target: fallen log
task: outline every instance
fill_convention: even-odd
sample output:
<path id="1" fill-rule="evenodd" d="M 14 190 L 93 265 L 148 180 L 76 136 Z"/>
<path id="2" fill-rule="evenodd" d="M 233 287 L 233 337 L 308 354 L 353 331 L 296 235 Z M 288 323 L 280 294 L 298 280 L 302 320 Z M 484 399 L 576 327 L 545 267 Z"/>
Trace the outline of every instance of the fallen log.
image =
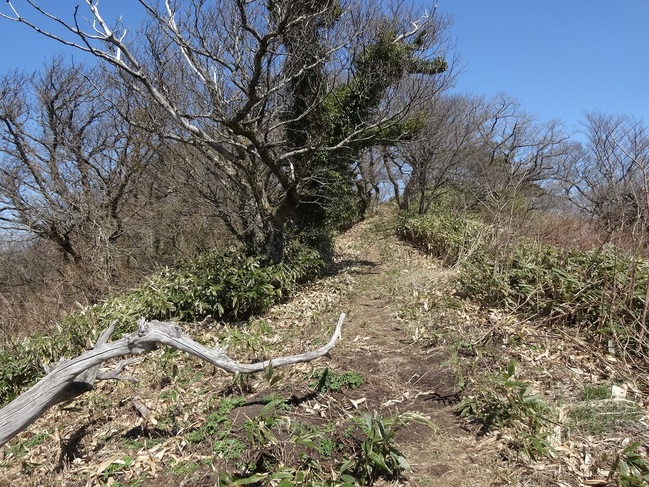
<path id="1" fill-rule="evenodd" d="M 101 373 L 98 368 L 106 361 L 120 357 L 143 354 L 154 349 L 160 344 L 166 345 L 195 356 L 212 364 L 230 373 L 249 374 L 263 371 L 270 366 L 274 368 L 292 364 L 307 362 L 328 354 L 340 337 L 345 316 L 343 312 L 340 317 L 333 335 L 327 344 L 315 350 L 301 354 L 277 358 L 251 364 L 242 364 L 227 356 L 226 349 L 218 345 L 212 348 L 208 348 L 196 342 L 183 332 L 178 323 L 140 320 L 137 330 L 116 341 L 108 341 L 115 330 L 115 323 L 111 324 L 99 337 L 93 349 L 75 358 L 63 361 L 51 368 L 43 378 L 0 410 L 0 447 L 25 429 L 55 405 L 75 398 L 91 390 L 96 380 L 137 380 L 119 375 L 124 366 L 138 360 L 131 358 L 121 361 L 112 371 Z"/>

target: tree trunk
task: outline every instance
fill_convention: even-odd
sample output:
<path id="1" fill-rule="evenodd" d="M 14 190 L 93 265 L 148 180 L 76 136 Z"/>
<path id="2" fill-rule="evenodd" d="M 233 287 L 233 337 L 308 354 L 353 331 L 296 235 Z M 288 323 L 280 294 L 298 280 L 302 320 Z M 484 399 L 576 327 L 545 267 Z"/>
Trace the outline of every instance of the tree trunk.
<path id="1" fill-rule="evenodd" d="M 75 264 L 79 264 L 83 260 L 81 254 L 78 253 L 76 249 L 73 245 L 71 241 L 70 236 L 66 234 L 65 236 L 55 238 L 56 243 L 57 243 L 63 252 L 64 260 L 72 260 Z"/>
<path id="2" fill-rule="evenodd" d="M 285 243 L 285 224 L 284 220 L 276 217 L 271 222 L 271 224 L 267 230 L 265 241 L 266 258 L 270 263 L 275 264 L 281 263 L 284 257 Z"/>

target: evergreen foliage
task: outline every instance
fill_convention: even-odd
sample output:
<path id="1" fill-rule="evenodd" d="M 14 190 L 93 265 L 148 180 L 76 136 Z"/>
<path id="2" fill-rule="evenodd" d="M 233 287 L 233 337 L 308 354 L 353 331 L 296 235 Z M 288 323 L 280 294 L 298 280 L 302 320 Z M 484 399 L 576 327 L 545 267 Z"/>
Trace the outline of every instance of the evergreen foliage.
<path id="1" fill-rule="evenodd" d="M 287 132 L 289 143 L 288 151 L 294 150 L 313 142 L 314 150 L 298 157 L 296 167 L 302 167 L 304 172 L 314 176 L 307 179 L 303 196 L 292 214 L 292 232 L 304 242 L 315 247 L 326 256 L 331 250 L 333 232 L 347 229 L 364 217 L 355 184 L 356 176 L 354 166 L 364 150 L 379 145 L 391 145 L 414 137 L 426 124 L 420 113 L 411 113 L 408 117 L 369 129 L 361 140 L 352 135 L 366 125 L 390 88 L 407 75 L 435 75 L 446 71 L 448 64 L 441 56 L 432 60 L 420 59 L 424 32 L 409 43 L 398 39 L 398 32 L 386 21 L 379 23 L 372 40 L 353 60 L 353 76 L 323 95 L 324 87 L 330 82 L 320 63 L 314 63 L 311 69 L 303 69 L 303 57 L 307 56 L 315 61 L 320 48 L 318 40 L 324 30 L 333 26 L 343 12 L 337 0 L 308 1 L 301 7 L 311 12 L 319 11 L 324 13 L 310 21 L 306 29 L 294 34 L 289 29 L 283 40 L 288 51 L 293 54 L 300 52 L 300 66 L 293 67 L 289 64 L 286 68 L 288 74 L 299 68 L 292 85 L 293 103 L 287 112 L 287 119 L 292 121 Z M 332 147 L 343 143 L 344 149 L 335 152 L 321 151 L 316 147 Z"/>

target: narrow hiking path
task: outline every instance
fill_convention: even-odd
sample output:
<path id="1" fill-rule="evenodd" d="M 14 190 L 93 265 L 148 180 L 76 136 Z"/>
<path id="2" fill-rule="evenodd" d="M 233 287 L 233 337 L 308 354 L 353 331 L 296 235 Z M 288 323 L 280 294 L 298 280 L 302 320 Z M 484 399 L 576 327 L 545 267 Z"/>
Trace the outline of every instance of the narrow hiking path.
<path id="1" fill-rule="evenodd" d="M 396 439 L 414 468 L 405 485 L 428 486 L 492 486 L 517 485 L 570 487 L 627 485 L 615 475 L 614 457 L 630 464 L 635 459 L 625 460 L 623 449 L 635 441 L 645 455 L 649 426 L 646 391 L 641 392 L 635 371 L 613 355 L 604 356 L 597 348 L 580 337 L 577 330 L 548 327 L 543 321 L 528 320 L 499 309 L 481 310 L 476 305 L 454 298 L 453 279 L 455 272 L 396 238 L 394 216 L 382 207 L 383 214 L 357 226 L 339 238 L 339 253 L 356 264 L 355 283 L 345 302 L 350 315 L 345 338 L 333 355 L 333 362 L 352 368 L 369 378 L 365 408 L 386 411 L 386 415 L 413 411 L 429 416 L 440 428 L 435 432 L 417 425 L 401 433 Z M 547 454 L 535 456 L 511 448 L 521 439 L 496 422 L 488 434 L 479 437 L 455 412 L 463 394 L 478 394 L 495 390 L 496 381 L 501 388 L 498 405 L 506 412 L 537 401 L 543 409 L 523 409 L 519 420 L 523 425 L 541 418 L 548 423 L 548 434 L 535 433 L 549 445 Z M 520 396 L 502 394 L 502 374 L 509 364 L 516 365 L 514 378 L 524 389 Z M 639 455 L 641 467 L 632 472 L 628 485 L 647 485 L 646 462 Z M 588 399 L 587 391 L 600 391 L 601 401 Z"/>
<path id="2" fill-rule="evenodd" d="M 482 450 L 474 436 L 461 428 L 461 422 L 455 413 L 455 407 L 460 400 L 460 379 L 456 373 L 457 359 L 445 342 L 448 312 L 439 306 L 452 291 L 449 286 L 454 271 L 425 256 L 395 236 L 394 217 L 382 208 L 382 214 L 356 226 L 338 238 L 338 263 L 354 280 L 352 289 L 340 304 L 348 313 L 343 340 L 332 354 L 332 366 L 357 371 L 368 380 L 360 390 L 355 391 L 354 401 L 364 400 L 361 407 L 380 411 L 384 417 L 411 411 L 430 417 L 438 427 L 437 432 L 421 425 L 412 425 L 398 434 L 398 442 L 413 469 L 407 485 L 450 486 L 493 485 L 496 479 L 496 454 Z"/>

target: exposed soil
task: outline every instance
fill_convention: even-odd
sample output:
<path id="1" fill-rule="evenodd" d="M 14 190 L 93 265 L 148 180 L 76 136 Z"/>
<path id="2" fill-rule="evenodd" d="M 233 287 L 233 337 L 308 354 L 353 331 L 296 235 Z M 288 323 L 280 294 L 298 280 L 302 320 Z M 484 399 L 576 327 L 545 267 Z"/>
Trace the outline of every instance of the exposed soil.
<path id="1" fill-rule="evenodd" d="M 337 348 L 332 360 L 336 367 L 355 370 L 368 379 L 362 388 L 354 392 L 356 397 L 364 397 L 367 401 L 362 405 L 370 410 L 381 410 L 386 415 L 413 411 L 430 417 L 439 428 L 436 432 L 422 425 L 412 425 L 400 432 L 398 442 L 413 468 L 408 485 L 465 486 L 492 485 L 497 474 L 494 465 L 500 461 L 494 451 L 482 452 L 474 435 L 465 430 L 455 412 L 455 405 L 460 399 L 458 382 L 449 351 L 442 346 L 431 346 L 429 340 L 417 339 L 416 334 L 432 323 L 422 324 L 412 310 L 424 306 L 425 298 L 433 287 L 445 290 L 451 271 L 397 240 L 391 228 L 371 222 L 359 225 L 339 239 L 340 252 L 350 255 L 349 262 L 358 261 L 355 288 L 345 305 L 349 311 L 345 340 Z"/>

